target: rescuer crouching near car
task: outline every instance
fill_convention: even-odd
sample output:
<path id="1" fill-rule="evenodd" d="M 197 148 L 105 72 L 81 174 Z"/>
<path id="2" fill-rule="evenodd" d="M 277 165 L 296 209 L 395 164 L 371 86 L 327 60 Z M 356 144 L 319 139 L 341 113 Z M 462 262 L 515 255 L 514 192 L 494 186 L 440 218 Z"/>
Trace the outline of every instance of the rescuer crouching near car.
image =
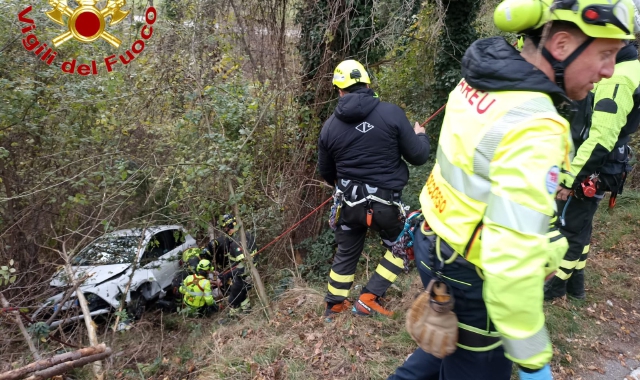
<path id="1" fill-rule="evenodd" d="M 184 281 L 179 290 L 183 295 L 183 304 L 190 314 L 196 316 L 208 316 L 214 312 L 218 311 L 212 292 L 212 286 L 207 274 L 212 270 L 211 264 L 209 260 L 201 260 L 197 266 L 196 273 L 188 276 Z"/>

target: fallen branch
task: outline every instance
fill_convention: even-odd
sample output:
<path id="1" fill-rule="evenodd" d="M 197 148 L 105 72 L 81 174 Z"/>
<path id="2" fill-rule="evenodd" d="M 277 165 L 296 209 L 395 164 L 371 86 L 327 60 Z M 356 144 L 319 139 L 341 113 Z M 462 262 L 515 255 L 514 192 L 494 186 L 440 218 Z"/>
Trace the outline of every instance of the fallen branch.
<path id="1" fill-rule="evenodd" d="M 17 324 L 30 350 L 33 355 L 34 359 L 38 360 L 42 358 L 41 357 L 34 344 L 21 319 L 18 311 L 14 311 L 10 312 L 13 313 Z M 0 302 L 3 308 L 9 308 L 10 306 L 7 300 L 1 292 L 0 295 Z"/>
<path id="2" fill-rule="evenodd" d="M 50 358 L 39 360 L 26 366 L 3 373 L 0 373 L 0 380 L 15 380 L 20 379 L 31 372 L 44 370 L 62 363 L 69 361 L 74 361 L 86 357 L 99 354 L 106 352 L 107 348 L 103 342 L 101 345 L 83 348 L 78 350 L 57 355 Z"/>
<path id="3" fill-rule="evenodd" d="M 43 380 L 48 379 L 54 376 L 59 375 L 75 368 L 81 367 L 89 363 L 98 362 L 103 359 L 111 355 L 112 351 L 111 348 L 106 348 L 105 352 L 98 354 L 85 357 L 80 359 L 59 364 L 41 371 L 36 372 L 31 376 L 24 380 Z"/>

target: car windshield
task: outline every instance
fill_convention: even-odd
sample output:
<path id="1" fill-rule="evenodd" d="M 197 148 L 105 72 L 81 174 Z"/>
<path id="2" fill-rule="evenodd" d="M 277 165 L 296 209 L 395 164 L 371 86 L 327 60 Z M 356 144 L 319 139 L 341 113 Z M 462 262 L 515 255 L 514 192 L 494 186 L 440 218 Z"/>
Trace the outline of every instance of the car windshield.
<path id="1" fill-rule="evenodd" d="M 91 265 L 129 264 L 133 262 L 136 256 L 136 252 L 140 241 L 141 236 L 104 236 L 99 238 L 83 249 L 73 260 L 73 264 L 82 266 Z"/>

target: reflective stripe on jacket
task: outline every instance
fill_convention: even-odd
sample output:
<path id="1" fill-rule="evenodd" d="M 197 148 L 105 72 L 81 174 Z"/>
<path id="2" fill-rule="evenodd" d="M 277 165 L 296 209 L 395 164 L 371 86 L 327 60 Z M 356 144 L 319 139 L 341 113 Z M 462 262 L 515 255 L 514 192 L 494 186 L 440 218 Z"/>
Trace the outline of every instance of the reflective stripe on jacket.
<path id="1" fill-rule="evenodd" d="M 420 196 L 422 211 L 429 226 L 456 251 L 482 270 L 485 278 L 484 298 L 490 317 L 501 334 L 507 358 L 528 368 L 540 368 L 551 360 L 552 348 L 544 325 L 543 302 L 543 286 L 547 265 L 558 265 L 563 251 L 551 248 L 548 233 L 550 217 L 557 211 L 554 198 L 561 168 L 568 168 L 572 146 L 568 122 L 557 113 L 549 96 L 542 92 L 526 91 L 483 92 L 473 88 L 463 79 L 450 94 L 440 136 L 436 163 Z"/>
<path id="2" fill-rule="evenodd" d="M 210 306 L 214 304 L 214 299 L 212 293 L 210 281 L 203 276 L 195 275 L 190 275 L 184 280 L 182 285 L 179 290 L 184 295 L 183 300 L 186 305 L 197 308 L 204 306 L 205 304 Z"/>

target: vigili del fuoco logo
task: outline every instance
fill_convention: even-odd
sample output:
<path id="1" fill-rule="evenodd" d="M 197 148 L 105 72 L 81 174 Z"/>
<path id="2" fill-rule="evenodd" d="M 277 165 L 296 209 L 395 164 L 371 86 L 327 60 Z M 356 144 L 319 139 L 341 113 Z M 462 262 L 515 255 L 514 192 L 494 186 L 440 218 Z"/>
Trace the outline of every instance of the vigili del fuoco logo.
<path id="1" fill-rule="evenodd" d="M 91 43 L 97 40 L 102 39 L 117 49 L 122 43 L 118 37 L 110 33 L 106 28 L 120 23 L 131 11 L 122 9 L 126 4 L 126 0 L 107 0 L 106 6 L 99 10 L 96 5 L 100 0 L 77 0 L 78 5 L 75 9 L 70 7 L 66 0 L 47 0 L 52 9 L 44 12 L 48 18 L 61 26 L 59 35 L 51 40 L 52 46 L 48 46 L 46 42 L 41 43 L 36 34 L 37 27 L 33 19 L 28 17 L 33 8 L 31 4 L 18 14 L 18 19 L 24 26 L 21 31 L 23 35 L 22 44 L 26 50 L 33 53 L 49 66 L 56 60 L 58 53 L 55 49 L 71 39 L 86 43 Z M 145 10 L 145 23 L 140 31 L 140 37 L 122 54 L 117 57 L 113 54 L 102 59 L 107 72 L 112 72 L 115 66 L 119 64 L 126 65 L 133 61 L 145 48 L 145 42 L 154 34 L 152 25 L 156 22 L 157 13 L 155 8 L 151 6 Z M 71 74 L 78 74 L 82 76 L 97 75 L 100 61 L 92 60 L 90 64 L 77 64 L 76 58 L 68 61 L 63 61 L 60 65 L 62 71 Z"/>

